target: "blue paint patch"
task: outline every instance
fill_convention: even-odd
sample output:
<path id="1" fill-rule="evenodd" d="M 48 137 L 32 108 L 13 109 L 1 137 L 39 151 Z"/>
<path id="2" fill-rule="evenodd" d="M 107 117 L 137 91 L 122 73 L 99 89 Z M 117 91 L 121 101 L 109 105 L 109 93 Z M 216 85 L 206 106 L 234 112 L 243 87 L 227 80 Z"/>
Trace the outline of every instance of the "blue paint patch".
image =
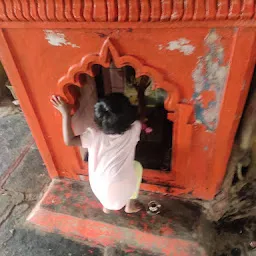
<path id="1" fill-rule="evenodd" d="M 217 34 L 215 29 L 212 29 L 205 39 L 204 41 L 206 49 L 206 55 L 199 57 L 199 59 L 196 67 L 192 74 L 192 76 L 194 83 L 194 92 L 192 98 L 194 105 L 195 114 L 197 122 L 205 125 L 209 131 L 215 131 L 218 125 L 220 109 L 226 83 L 226 79 L 228 70 L 228 65 L 223 65 L 224 59 L 224 49 L 221 44 L 221 37 Z M 203 104 L 204 98 L 203 94 L 207 92 L 215 94 L 215 99 L 211 100 L 207 105 Z"/>

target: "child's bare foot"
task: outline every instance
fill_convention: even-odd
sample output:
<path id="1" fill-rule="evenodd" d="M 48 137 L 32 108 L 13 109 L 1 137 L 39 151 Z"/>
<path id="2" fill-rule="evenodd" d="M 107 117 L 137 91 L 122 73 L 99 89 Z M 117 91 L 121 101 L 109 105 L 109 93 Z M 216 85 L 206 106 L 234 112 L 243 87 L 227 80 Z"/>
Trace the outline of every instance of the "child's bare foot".
<path id="1" fill-rule="evenodd" d="M 138 201 L 133 199 L 130 199 L 128 203 L 126 204 L 125 211 L 127 213 L 135 213 L 139 212 L 142 208 L 142 207 Z"/>
<path id="2" fill-rule="evenodd" d="M 109 214 L 111 211 L 108 209 L 104 207 L 103 206 L 103 211 L 105 214 Z"/>

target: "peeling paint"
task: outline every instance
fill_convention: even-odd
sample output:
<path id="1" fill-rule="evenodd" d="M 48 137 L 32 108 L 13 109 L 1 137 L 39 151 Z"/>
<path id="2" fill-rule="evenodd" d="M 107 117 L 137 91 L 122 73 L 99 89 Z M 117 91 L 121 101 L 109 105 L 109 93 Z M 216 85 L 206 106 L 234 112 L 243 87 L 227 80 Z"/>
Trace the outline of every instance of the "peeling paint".
<path id="1" fill-rule="evenodd" d="M 194 83 L 194 91 L 193 98 L 196 118 L 196 122 L 206 125 L 207 129 L 213 131 L 217 128 L 219 117 L 220 109 L 222 101 L 228 70 L 228 65 L 224 65 L 224 49 L 221 43 L 221 38 L 213 28 L 207 36 L 204 41 L 207 51 L 204 56 L 199 57 L 197 65 L 195 69 L 192 74 L 192 76 Z"/>
<path id="2" fill-rule="evenodd" d="M 159 50 L 166 49 L 172 51 L 177 50 L 185 55 L 189 55 L 193 54 L 194 50 L 195 50 L 195 46 L 191 45 L 189 40 L 185 38 L 179 38 L 178 40 L 170 41 L 167 46 L 159 45 Z"/>
<path id="3" fill-rule="evenodd" d="M 247 85 L 246 81 L 243 81 L 242 87 L 242 91 L 241 89 L 242 92 L 246 87 L 246 83 Z"/>
<path id="4" fill-rule="evenodd" d="M 160 45 L 158 45 L 159 50 L 165 49 L 164 48 L 164 47 L 161 43 Z"/>
<path id="5" fill-rule="evenodd" d="M 49 42 L 48 43 L 54 46 L 61 46 L 66 45 L 70 46 L 74 48 L 79 48 L 81 47 L 77 45 L 70 42 L 66 40 L 65 35 L 65 34 L 58 31 L 48 30 L 44 30 L 45 35 L 45 39 Z"/>
<path id="6" fill-rule="evenodd" d="M 108 36 L 107 35 L 103 33 L 96 32 L 96 33 L 100 38 L 104 38 Z"/>

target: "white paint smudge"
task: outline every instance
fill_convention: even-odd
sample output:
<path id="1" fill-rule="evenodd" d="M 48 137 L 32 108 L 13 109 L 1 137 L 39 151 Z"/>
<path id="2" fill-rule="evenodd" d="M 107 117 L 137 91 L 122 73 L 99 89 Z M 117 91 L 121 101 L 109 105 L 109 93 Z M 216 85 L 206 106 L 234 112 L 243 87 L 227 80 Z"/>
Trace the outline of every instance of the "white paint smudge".
<path id="1" fill-rule="evenodd" d="M 216 129 L 218 124 L 221 105 L 225 88 L 227 75 L 229 67 L 227 64 L 224 64 L 224 48 L 221 43 L 221 38 L 216 32 L 216 30 L 212 30 L 205 39 L 206 55 L 199 57 L 197 65 L 195 69 L 192 74 L 192 78 L 194 82 L 194 93 L 193 97 L 196 117 L 197 123 L 203 123 L 208 129 L 212 131 Z M 204 103 L 204 98 L 205 97 L 201 96 L 207 94 L 212 94 L 215 96 L 214 98 L 206 107 Z"/>
<path id="2" fill-rule="evenodd" d="M 178 50 L 180 52 L 187 56 L 193 54 L 194 50 L 195 50 L 195 46 L 192 45 L 188 39 L 184 38 L 179 38 L 178 40 L 170 41 L 166 47 L 164 47 L 161 45 L 159 45 L 159 48 L 160 50 L 165 49 L 172 51 Z"/>
<path id="3" fill-rule="evenodd" d="M 159 50 L 161 50 L 165 47 L 161 44 L 159 45 L 158 46 Z"/>
<path id="4" fill-rule="evenodd" d="M 79 48 L 81 47 L 77 45 L 70 42 L 66 40 L 65 35 L 65 34 L 58 31 L 48 30 L 44 30 L 45 35 L 45 39 L 49 42 L 48 43 L 54 46 L 61 46 L 66 45 L 70 46 L 74 48 Z"/>

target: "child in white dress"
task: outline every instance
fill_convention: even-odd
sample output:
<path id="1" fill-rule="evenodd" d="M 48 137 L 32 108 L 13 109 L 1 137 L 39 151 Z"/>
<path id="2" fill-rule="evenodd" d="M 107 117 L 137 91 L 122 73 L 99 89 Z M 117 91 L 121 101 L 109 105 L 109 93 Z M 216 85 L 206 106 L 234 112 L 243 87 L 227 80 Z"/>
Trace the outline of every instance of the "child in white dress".
<path id="1" fill-rule="evenodd" d="M 71 126 L 70 106 L 64 102 L 59 96 L 53 96 L 51 101 L 56 109 L 62 114 L 63 124 L 63 135 L 65 144 L 69 146 L 81 146 L 88 149 L 89 153 L 89 179 L 92 190 L 103 206 L 103 212 L 108 213 L 112 210 L 119 210 L 125 207 L 125 212 L 130 213 L 138 212 L 141 209 L 136 200 L 138 196 L 142 175 L 142 167 L 139 162 L 134 161 L 136 146 L 140 138 L 141 128 L 141 122 L 136 120 L 137 114 L 134 108 L 127 97 L 120 93 L 113 93 L 108 95 L 103 99 L 98 102 L 95 106 L 95 122 L 98 128 L 89 128 L 80 136 L 75 136 Z"/>

